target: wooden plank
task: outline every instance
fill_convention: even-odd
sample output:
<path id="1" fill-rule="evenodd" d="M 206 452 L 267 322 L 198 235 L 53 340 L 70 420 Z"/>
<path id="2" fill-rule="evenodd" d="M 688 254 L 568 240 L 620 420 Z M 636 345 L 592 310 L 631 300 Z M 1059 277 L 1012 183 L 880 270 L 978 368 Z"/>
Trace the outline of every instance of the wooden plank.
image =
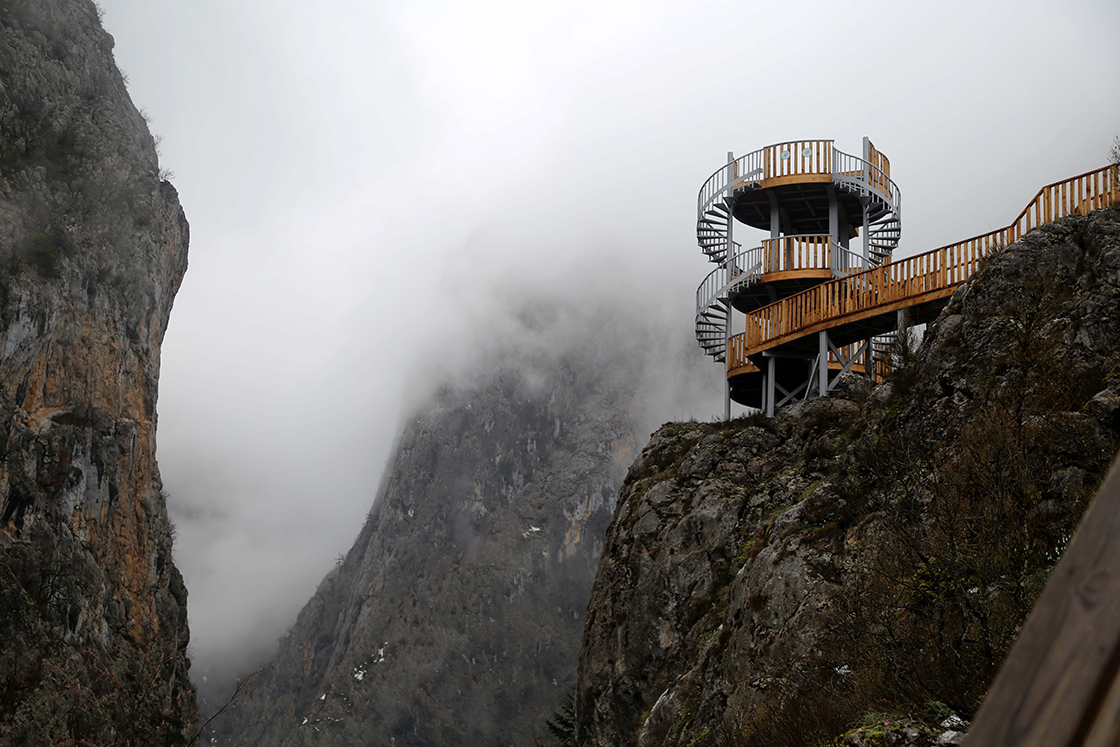
<path id="1" fill-rule="evenodd" d="M 761 183 L 762 189 L 796 183 L 830 183 L 832 178 L 830 174 L 779 174 L 779 175 L 766 178 Z"/>
<path id="2" fill-rule="evenodd" d="M 748 363 L 744 365 L 739 365 L 735 368 L 728 371 L 727 376 L 728 379 L 745 374 L 757 373 L 761 370 L 752 364 Z"/>
<path id="3" fill-rule="evenodd" d="M 762 283 L 772 282 L 780 280 L 802 278 L 827 280 L 831 278 L 831 271 L 826 268 L 817 269 L 803 269 L 781 270 L 764 274 L 760 276 L 759 282 Z"/>
<path id="4" fill-rule="evenodd" d="M 1083 744 L 1084 747 L 1113 747 L 1120 743 L 1120 678 L 1114 678 L 1108 693 L 1103 701 L 1096 718 Z"/>
<path id="5" fill-rule="evenodd" d="M 1036 747 L 1083 747 L 1090 744 L 1115 744 L 1115 725 L 1120 706 L 1120 693 L 1116 692 L 1120 660 L 1120 463 L 1116 463 L 1098 492 L 1009 655 L 978 714 L 965 742 L 967 746 Z"/>

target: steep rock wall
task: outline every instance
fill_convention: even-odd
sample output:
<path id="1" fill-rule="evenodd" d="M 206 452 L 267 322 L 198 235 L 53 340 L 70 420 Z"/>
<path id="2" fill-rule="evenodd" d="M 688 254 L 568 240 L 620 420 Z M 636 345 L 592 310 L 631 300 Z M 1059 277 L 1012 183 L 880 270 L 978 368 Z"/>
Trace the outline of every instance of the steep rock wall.
<path id="1" fill-rule="evenodd" d="M 586 314 L 570 305 L 528 315 L 514 337 L 459 383 L 449 383 L 406 420 L 369 516 L 351 551 L 323 582 L 279 647 L 275 671 L 266 673 L 252 700 L 241 701 L 224 744 L 269 745 L 385 745 L 526 744 L 549 737 L 545 725 L 571 690 L 587 598 L 622 477 L 634 454 L 634 394 L 641 386 L 648 331 L 639 333 L 617 313 Z"/>
<path id="2" fill-rule="evenodd" d="M 966 719 L 977 705 L 1120 443 L 1120 212 L 1114 208 L 1044 226 L 1005 250 L 956 293 L 919 348 L 889 382 L 872 390 L 868 382 L 850 376 L 835 396 L 790 406 L 771 421 L 758 417 L 716 424 L 673 423 L 658 431 L 629 471 L 607 538 L 591 599 L 580 659 L 575 708 L 575 742 L 581 745 L 803 745 L 836 737 L 869 713 L 940 720 L 951 710 Z"/>
<path id="3" fill-rule="evenodd" d="M 155 459 L 155 418 L 160 348 L 175 295 L 186 268 L 189 229 L 174 188 L 160 176 L 153 138 L 130 99 L 112 55 L 113 39 L 100 27 L 97 8 L 88 0 L 6 0 L 0 3 L 0 452 L 0 639 L 0 741 L 13 744 L 121 743 L 175 744 L 194 715 L 194 694 L 187 678 L 186 590 L 170 556 L 172 540 Z"/>

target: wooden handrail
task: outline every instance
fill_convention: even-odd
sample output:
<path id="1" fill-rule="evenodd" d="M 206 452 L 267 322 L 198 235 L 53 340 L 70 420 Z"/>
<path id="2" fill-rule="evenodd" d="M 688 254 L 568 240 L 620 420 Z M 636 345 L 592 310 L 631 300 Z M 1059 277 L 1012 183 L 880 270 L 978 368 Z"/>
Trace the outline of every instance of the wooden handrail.
<path id="1" fill-rule="evenodd" d="M 1096 747 L 1120 743 L 1120 464 L 1118 460 L 1094 498 L 1003 665 L 964 742 L 967 747 Z"/>
<path id="2" fill-rule="evenodd" d="M 728 371 L 743 366 L 748 356 L 817 331 L 838 325 L 847 318 L 890 307 L 901 308 L 946 296 L 973 274 L 983 260 L 1040 225 L 1067 216 L 1105 207 L 1120 198 L 1120 184 L 1115 166 L 1108 166 L 1043 187 L 1010 226 L 871 269 L 842 276 L 748 313 L 744 332 L 728 340 Z"/>

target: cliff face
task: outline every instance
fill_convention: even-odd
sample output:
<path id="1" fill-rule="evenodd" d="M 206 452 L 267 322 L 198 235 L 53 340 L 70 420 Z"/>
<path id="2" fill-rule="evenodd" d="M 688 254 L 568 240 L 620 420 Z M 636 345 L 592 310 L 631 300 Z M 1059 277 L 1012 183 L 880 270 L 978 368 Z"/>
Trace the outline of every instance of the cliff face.
<path id="1" fill-rule="evenodd" d="M 188 227 L 174 188 L 160 177 L 153 138 L 131 101 L 112 57 L 113 38 L 101 29 L 95 5 L 87 0 L 5 0 L 0 3 L 0 496 L 0 640 L 0 740 L 7 744 L 174 744 L 194 714 L 194 694 L 186 675 L 186 591 L 171 558 L 171 536 L 155 457 L 155 417 L 160 345 L 187 261 Z"/>
<path id="2" fill-rule="evenodd" d="M 643 347 L 651 340 L 614 315 L 588 315 L 566 306 L 523 317 L 515 337 L 537 343 L 505 342 L 465 383 L 445 385 L 431 401 L 407 418 L 367 521 L 352 549 L 322 584 L 280 646 L 275 667 L 252 698 L 238 705 L 231 742 L 253 745 L 451 744 L 528 744 L 547 735 L 545 724 L 571 690 L 587 599 L 622 476 L 634 455 L 634 397 L 643 376 Z"/>
<path id="3" fill-rule="evenodd" d="M 1006 249 L 959 291 L 893 381 L 872 389 L 863 379 L 848 378 L 838 396 L 796 404 L 772 420 L 753 418 L 717 424 L 673 423 L 659 430 L 628 472 L 610 528 L 589 606 L 576 691 L 576 742 L 581 745 L 810 744 L 842 734 L 870 713 L 941 720 L 951 711 L 967 719 L 976 707 L 1120 444 L 1120 211 L 1113 209 L 1048 225 Z"/>

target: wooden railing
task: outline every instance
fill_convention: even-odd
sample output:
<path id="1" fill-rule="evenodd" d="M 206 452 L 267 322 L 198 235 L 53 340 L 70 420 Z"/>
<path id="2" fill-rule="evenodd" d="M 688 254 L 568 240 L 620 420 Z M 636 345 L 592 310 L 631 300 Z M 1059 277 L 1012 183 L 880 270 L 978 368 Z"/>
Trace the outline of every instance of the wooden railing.
<path id="1" fill-rule="evenodd" d="M 1091 210 L 1107 207 L 1115 200 L 1120 198 L 1120 186 L 1116 166 L 1112 165 L 1043 187 L 1012 224 L 1005 231 L 1004 243 L 1010 243 L 1036 227 L 1073 214 L 1084 214 Z"/>
<path id="2" fill-rule="evenodd" d="M 868 152 L 866 160 L 873 166 L 872 172 L 868 177 L 868 181 L 872 187 L 876 189 L 883 194 L 887 195 L 891 195 L 890 170 L 890 164 L 889 159 L 875 148 L 868 140 Z"/>
<path id="3" fill-rule="evenodd" d="M 880 170 L 889 178 L 890 176 L 890 163 L 888 158 L 876 149 L 874 145 L 868 141 L 868 152 L 867 161 Z"/>
<path id="4" fill-rule="evenodd" d="M 706 221 L 706 214 L 729 193 L 748 184 L 760 184 L 768 180 L 807 175 L 831 175 L 833 179 L 859 186 L 868 186 L 897 208 L 899 199 L 898 187 L 890 180 L 889 161 L 875 149 L 875 163 L 834 148 L 832 140 L 805 140 L 779 143 L 750 152 L 717 169 L 705 182 L 698 195 L 698 230 L 707 234 L 711 229 Z M 721 218 L 715 223 L 723 223 Z"/>
<path id="5" fill-rule="evenodd" d="M 866 371 L 867 359 L 872 358 L 874 365 L 874 375 L 875 381 L 881 381 L 892 369 L 892 363 L 889 357 L 875 357 L 875 350 L 870 346 L 852 367 L 862 373 Z M 841 366 L 848 360 L 857 353 L 861 343 L 853 343 L 838 348 L 844 358 L 839 357 L 832 351 L 828 351 L 828 362 L 830 367 Z M 751 372 L 757 372 L 759 369 L 745 360 L 745 358 L 740 358 L 738 365 L 729 369 L 747 366 Z M 730 342 L 731 347 L 737 344 L 734 337 Z"/>
<path id="6" fill-rule="evenodd" d="M 770 273 L 795 270 L 821 269 L 826 270 L 830 268 L 831 237 L 827 235 L 794 235 L 764 240 L 762 244 L 763 252 L 762 273 Z"/>
<path id="7" fill-rule="evenodd" d="M 812 174 L 832 174 L 832 140 L 811 140 L 809 141 L 795 141 L 779 144 L 762 149 L 761 153 L 763 172 L 762 177 L 763 181 L 779 177 Z"/>
<path id="8" fill-rule="evenodd" d="M 874 360 L 874 374 L 877 381 L 882 379 L 891 370 L 890 362 L 881 358 L 873 359 L 873 349 L 869 346 L 863 355 L 860 355 L 858 361 L 852 365 L 862 372 L 866 371 L 867 362 L 870 357 Z M 839 357 L 830 350 L 828 354 L 828 362 L 830 366 L 841 366 L 854 355 L 856 355 L 861 343 L 854 343 L 838 348 L 844 358 Z"/>
<path id="9" fill-rule="evenodd" d="M 1120 655 L 1120 464 L 1118 460 L 1096 494 L 999 673 L 964 742 L 967 747 L 1101 747 L 1120 744 L 1120 673 L 1117 666 Z"/>
<path id="10" fill-rule="evenodd" d="M 729 370 L 741 367 L 749 356 L 807 334 L 861 318 L 946 296 L 974 273 L 981 261 L 1040 225 L 1064 217 L 1108 206 L 1120 197 L 1120 184 L 1115 166 L 1109 166 L 1043 187 L 1012 224 L 1007 227 L 876 268 L 837 278 L 747 314 L 745 331 L 729 340 L 727 362 Z"/>
<path id="11" fill-rule="evenodd" d="M 869 187 L 877 192 L 893 206 L 897 208 L 900 201 L 900 194 L 898 188 L 890 178 L 889 173 L 873 163 L 852 155 L 836 150 L 834 159 L 835 175 L 856 185 Z M 889 161 L 880 155 L 879 160 L 889 168 Z"/>

